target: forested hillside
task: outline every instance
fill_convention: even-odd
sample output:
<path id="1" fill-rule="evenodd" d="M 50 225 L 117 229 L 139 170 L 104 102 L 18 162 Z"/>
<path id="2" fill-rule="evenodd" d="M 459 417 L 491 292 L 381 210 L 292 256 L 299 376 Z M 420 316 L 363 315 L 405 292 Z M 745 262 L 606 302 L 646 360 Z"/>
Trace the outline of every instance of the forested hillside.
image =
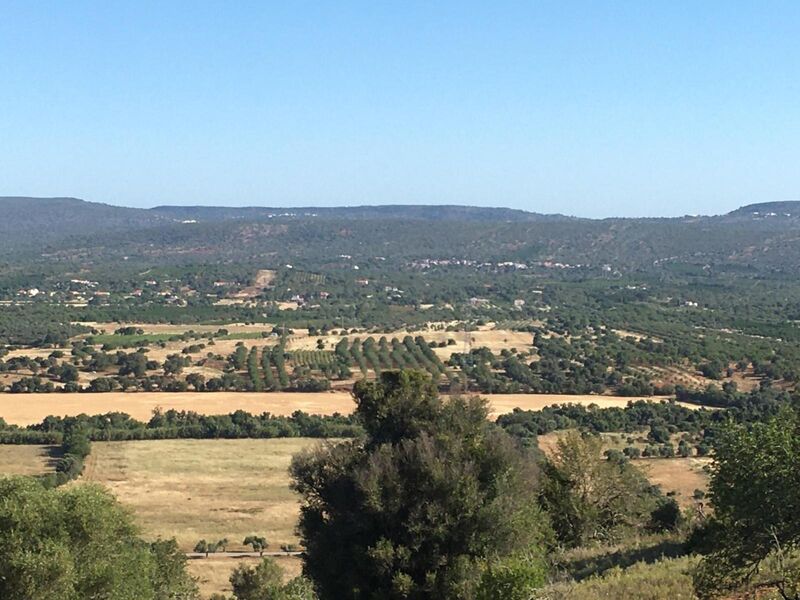
<path id="1" fill-rule="evenodd" d="M 6 254 L 23 249 L 28 249 L 35 253 L 42 250 L 42 244 L 63 240 L 71 236 L 92 234 L 112 230 L 134 230 L 163 223 L 167 218 L 152 212 L 139 209 L 114 206 L 66 197 L 52 198 L 0 197 L 0 253 Z"/>
<path id="2" fill-rule="evenodd" d="M 594 220 L 540 215 L 517 210 L 448 206 L 405 206 L 277 209 L 273 208 L 164 207 L 147 210 L 123 208 L 71 199 L 0 198 L 0 255 L 48 263 L 113 261 L 121 259 L 146 263 L 202 263 L 219 260 L 286 262 L 304 260 L 310 265 L 324 264 L 339 255 L 393 261 L 459 259 L 477 261 L 529 261 L 591 271 L 662 272 L 692 268 L 740 272 L 796 273 L 800 265 L 800 242 L 797 237 L 799 222 L 788 203 L 752 205 L 723 216 L 661 219 L 616 219 Z"/>

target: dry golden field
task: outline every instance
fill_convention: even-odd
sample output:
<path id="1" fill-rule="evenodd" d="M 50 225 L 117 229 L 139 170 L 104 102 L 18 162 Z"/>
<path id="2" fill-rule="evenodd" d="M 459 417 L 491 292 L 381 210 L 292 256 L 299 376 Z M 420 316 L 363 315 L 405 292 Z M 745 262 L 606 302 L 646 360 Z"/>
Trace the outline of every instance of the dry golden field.
<path id="1" fill-rule="evenodd" d="M 279 550 L 283 543 L 297 543 L 295 528 L 299 508 L 298 499 L 289 488 L 288 466 L 293 455 L 324 441 L 309 439 L 275 439 L 271 440 L 171 440 L 93 443 L 82 481 L 94 481 L 106 486 L 133 512 L 145 538 L 175 537 L 184 551 L 191 551 L 198 540 L 216 541 L 222 538 L 229 539 L 229 550 L 242 550 L 241 540 L 250 533 L 264 535 L 271 543 L 269 550 Z M 653 483 L 660 484 L 665 492 L 675 491 L 677 500 L 685 507 L 691 505 L 694 489 L 706 489 L 707 477 L 702 468 L 709 459 L 677 458 L 633 461 Z M 256 565 L 258 558 L 209 557 L 189 560 L 189 571 L 197 579 L 204 599 L 215 593 L 231 594 L 228 578 L 233 568 L 242 562 Z M 0 474 L 36 474 L 48 471 L 48 446 L 0 446 Z M 300 573 L 300 560 L 295 557 L 275 557 L 287 579 Z M 559 434 L 549 434 L 539 439 L 546 452 L 551 451 Z M 609 434 L 608 446 L 616 446 L 615 434 Z"/>
<path id="2" fill-rule="evenodd" d="M 155 408 L 195 411 L 202 414 L 227 414 L 239 409 L 255 414 L 267 412 L 277 415 L 288 415 L 297 410 L 312 414 L 330 415 L 334 413 L 349 414 L 355 406 L 350 393 L 346 391 L 312 393 L 271 392 L 265 393 L 231 392 L 145 392 L 0 394 L 0 416 L 10 424 L 25 425 L 40 423 L 47 415 L 70 416 L 81 414 L 102 414 L 108 412 L 124 412 L 139 420 L 148 421 Z M 556 404 L 570 403 L 587 405 L 595 404 L 601 407 L 623 407 L 637 398 L 591 395 L 525 394 L 485 394 L 481 396 L 489 400 L 492 418 L 510 412 L 515 408 L 535 410 Z"/>
<path id="3" fill-rule="evenodd" d="M 53 459 L 50 454 L 51 447 L 40 445 L 0 445 L 0 476 L 7 475 L 39 475 L 52 471 L 52 463 Z"/>
<path id="4" fill-rule="evenodd" d="M 694 505 L 693 495 L 695 490 L 699 489 L 705 492 L 708 486 L 709 476 L 704 470 L 705 466 L 710 464 L 711 458 L 692 458 L 673 458 L 665 459 L 637 460 L 633 463 L 641 469 L 652 483 L 659 485 L 664 492 L 675 492 L 675 498 L 682 507 Z"/>
<path id="5" fill-rule="evenodd" d="M 93 443 L 82 480 L 98 482 L 108 487 L 122 503 L 133 511 L 146 537 L 175 537 L 182 549 L 190 552 L 198 540 L 216 541 L 225 538 L 230 541 L 229 550 L 245 550 L 241 543 L 248 534 L 264 535 L 270 543 L 270 550 L 279 550 L 282 544 L 298 544 L 294 530 L 298 515 L 298 498 L 289 488 L 288 468 L 293 455 L 323 441 L 301 438 L 265 440 L 171 440 Z"/>
<path id="6" fill-rule="evenodd" d="M 65 393 L 0 394 L 0 416 L 10 424 L 24 425 L 37 423 L 49 415 L 63 416 L 84 414 L 100 414 L 112 411 L 124 412 L 137 419 L 145 421 L 150 418 L 155 408 L 195 411 L 204 414 L 226 414 L 241 409 L 257 415 L 265 411 L 277 415 L 288 415 L 297 410 L 315 414 L 350 413 L 354 406 L 351 395 L 347 392 L 301 393 L 193 392 L 112 392 L 108 393 Z"/>
<path id="7" fill-rule="evenodd" d="M 480 396 L 489 400 L 491 411 L 491 416 L 494 417 L 511 412 L 516 408 L 527 410 L 540 410 L 549 406 L 560 404 L 578 404 L 587 406 L 594 404 L 602 408 L 618 407 L 623 408 L 630 402 L 642 399 L 652 401 L 659 401 L 663 398 L 655 397 L 629 397 L 598 395 L 532 394 L 480 394 Z"/>
<path id="8" fill-rule="evenodd" d="M 270 543 L 269 551 L 279 551 L 281 544 L 298 542 L 294 530 L 298 514 L 298 499 L 289 488 L 288 466 L 293 454 L 323 441 L 306 439 L 277 439 L 273 440 L 167 440 L 136 442 L 94 442 L 82 481 L 95 481 L 108 487 L 124 505 L 131 509 L 145 537 L 149 539 L 175 537 L 184 551 L 191 551 L 198 540 L 216 541 L 222 538 L 229 538 L 229 550 L 243 550 L 242 539 L 252 532 L 266 536 Z M 228 579 L 233 568 L 242 562 L 255 565 L 259 558 L 236 558 L 212 555 L 208 558 L 191 559 L 188 564 L 189 573 L 197 578 L 203 599 L 219 592 L 230 596 L 231 590 Z M 48 446 L 20 445 L 0 445 L 0 475 L 39 475 L 51 470 Z M 282 568 L 287 580 L 299 574 L 301 566 L 298 556 L 272 557 Z"/>

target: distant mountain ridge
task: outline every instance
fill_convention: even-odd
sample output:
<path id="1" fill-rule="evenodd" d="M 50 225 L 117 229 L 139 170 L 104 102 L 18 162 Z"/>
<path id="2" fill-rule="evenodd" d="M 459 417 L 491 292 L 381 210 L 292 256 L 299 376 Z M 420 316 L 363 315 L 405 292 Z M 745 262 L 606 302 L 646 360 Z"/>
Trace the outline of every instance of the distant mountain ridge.
<path id="1" fill-rule="evenodd" d="M 0 250 L 7 250 L 12 245 L 19 248 L 41 245 L 73 235 L 87 235 L 93 232 L 155 226 L 165 223 L 165 217 L 143 209 L 123 207 L 87 201 L 71 197 L 33 198 L 27 197 L 0 197 Z"/>
<path id="2" fill-rule="evenodd" d="M 407 219 L 431 221 L 521 221 L 560 220 L 574 218 L 561 215 L 546 215 L 522 210 L 499 207 L 479 207 L 459 205 L 374 205 L 331 207 L 226 207 L 204 206 L 168 206 L 156 206 L 150 210 L 158 214 L 180 220 L 214 221 L 235 219 L 246 220 L 259 220 L 284 217 L 298 217 L 340 219 Z"/>
<path id="3" fill-rule="evenodd" d="M 665 218 L 586 219 L 559 215 L 543 215 L 516 209 L 457 206 L 410 206 L 404 205 L 302 208 L 163 206 L 147 209 L 120 207 L 68 198 L 37 198 L 13 197 L 0 198 L 0 259 L 71 262 L 126 260 L 144 266 L 176 262 L 212 264 L 223 261 L 286 264 L 305 261 L 315 265 L 347 254 L 370 260 L 378 256 L 406 265 L 424 259 L 460 258 L 478 261 L 514 261 L 586 266 L 624 271 L 638 271 L 723 268 L 750 271 L 800 273 L 800 202 L 779 202 L 748 205 L 724 215 Z"/>
<path id="4" fill-rule="evenodd" d="M 280 217 L 317 217 L 339 219 L 403 218 L 436 221 L 460 220 L 469 221 L 525 221 L 604 220 L 570 216 L 561 213 L 547 214 L 503 207 L 484 207 L 464 205 L 370 205 L 323 207 L 273 207 L 251 206 L 237 207 L 194 205 L 162 205 L 151 208 L 133 208 L 83 200 L 75 197 L 46 197 L 0 196 L 0 215 L 7 231 L 17 221 L 42 221 L 83 224 L 85 218 L 96 218 L 102 224 L 110 222 L 163 224 L 170 221 L 201 220 L 210 221 L 237 220 L 258 220 Z M 767 214 L 800 216 L 800 201 L 777 201 L 745 205 L 721 216 L 762 216 Z M 655 217 L 660 220 L 682 220 L 688 218 L 716 218 L 711 216 L 698 215 L 694 217 Z M 5 231 L 0 221 L 0 232 Z"/>

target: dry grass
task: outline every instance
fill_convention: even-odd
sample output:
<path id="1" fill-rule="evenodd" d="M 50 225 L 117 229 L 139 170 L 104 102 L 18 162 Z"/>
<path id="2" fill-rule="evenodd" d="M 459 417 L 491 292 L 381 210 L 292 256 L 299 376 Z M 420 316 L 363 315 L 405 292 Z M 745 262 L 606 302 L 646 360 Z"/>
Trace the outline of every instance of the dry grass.
<path id="1" fill-rule="evenodd" d="M 233 593 L 229 581 L 231 571 L 240 564 L 255 566 L 261 561 L 257 558 L 238 558 L 216 557 L 212 555 L 208 558 L 190 560 L 188 564 L 188 572 L 196 578 L 200 589 L 201 597 L 207 598 L 216 593 L 229 596 Z M 299 557 L 274 557 L 273 560 L 282 568 L 285 581 L 300 575 L 301 570 L 301 562 Z"/>
<path id="2" fill-rule="evenodd" d="M 287 416 L 297 410 L 312 414 L 330 415 L 334 413 L 349 414 L 355 407 L 350 391 L 340 390 L 316 393 L 271 392 L 263 393 L 235 392 L 138 392 L 25 394 L 23 403 L 19 394 L 0 394 L 0 416 L 9 423 L 23 426 L 41 422 L 47 415 L 70 416 L 81 414 L 101 414 L 113 411 L 124 412 L 139 420 L 147 421 L 155 408 L 195 411 L 201 414 L 227 414 L 239 409 L 255 414 L 265 412 Z M 548 406 L 568 403 L 586 405 L 595 404 L 601 407 L 625 407 L 629 402 L 642 399 L 655 401 L 659 398 L 638 398 L 592 395 L 529 394 L 481 394 L 490 402 L 490 418 L 511 412 L 516 408 L 527 410 L 539 410 Z M 686 407 L 697 408 L 694 404 Z"/>
<path id="3" fill-rule="evenodd" d="M 308 393 L 271 392 L 266 393 L 232 392 L 127 392 L 93 393 L 35 393 L 22 396 L 13 394 L 0 394 L 0 414 L 9 424 L 24 425 L 39 423 L 48 415 L 71 416 L 82 414 L 101 414 L 113 411 L 124 412 L 139 420 L 147 421 L 155 408 L 189 410 L 204 414 L 227 414 L 239 408 L 256 415 L 266 411 L 276 415 L 288 415 L 297 410 L 312 414 L 329 415 L 335 413 L 349 414 L 355 407 L 350 391 L 339 391 Z M 482 396 L 490 401 L 492 419 L 516 409 L 535 410 L 556 404 L 569 403 L 588 405 L 595 404 L 601 407 L 623 407 L 636 398 L 589 395 L 526 394 L 491 394 Z"/>
<path id="4" fill-rule="evenodd" d="M 42 445 L 0 445 L 0 475 L 39 475 L 53 471 L 53 459 L 50 454 L 52 447 Z"/>
<path id="5" fill-rule="evenodd" d="M 48 415 L 102 414 L 111 411 L 124 412 L 139 420 L 148 420 L 157 406 L 164 409 L 189 410 L 204 414 L 226 414 L 241 409 L 257 415 L 265 411 L 277 415 L 289 415 L 296 410 L 314 414 L 350 413 L 354 407 L 352 396 L 347 392 L 301 393 L 190 392 L 112 392 L 108 393 L 69 393 L 0 394 L 0 414 L 8 423 L 20 425 L 39 423 Z"/>
<path id="6" fill-rule="evenodd" d="M 709 481 L 709 475 L 704 471 L 704 467 L 712 462 L 710 458 L 694 458 L 679 458 L 638 460 L 633 463 L 641 469 L 652 483 L 659 485 L 664 492 L 675 492 L 675 498 L 681 506 L 686 507 L 694 504 L 693 495 L 695 490 L 699 489 L 706 492 Z"/>
<path id="7" fill-rule="evenodd" d="M 626 569 L 614 568 L 600 575 L 575 583 L 562 583 L 548 586 L 539 591 L 537 598 L 544 600 L 588 600 L 607 599 L 644 600 L 696 600 L 690 572 L 695 562 L 693 558 L 683 557 L 676 559 L 664 559 L 651 564 L 639 562 Z"/>
<path id="8" fill-rule="evenodd" d="M 24 357 L 28 357 L 33 359 L 38 358 L 48 358 L 54 350 L 53 348 L 20 348 L 9 351 L 4 357 L 5 361 L 13 358 Z"/>
<path id="9" fill-rule="evenodd" d="M 520 351 L 530 351 L 532 347 L 532 333 L 508 330 L 481 329 L 481 330 L 469 332 L 472 348 L 486 347 L 496 354 L 505 349 L 515 348 Z M 441 360 L 446 361 L 456 352 L 465 352 L 466 341 L 464 331 L 459 332 L 425 332 L 424 336 L 426 340 L 439 342 L 454 339 L 456 344 L 434 349 Z"/>
<path id="10" fill-rule="evenodd" d="M 191 355 L 194 361 L 211 353 L 225 357 L 235 352 L 237 344 L 244 343 L 248 349 L 254 346 L 261 348 L 266 347 L 271 347 L 277 344 L 278 339 L 269 337 L 265 338 L 260 337 L 249 339 L 214 339 L 214 345 L 209 345 L 209 339 L 182 341 L 165 342 L 163 346 L 156 344 L 152 344 L 146 347 L 147 359 L 163 362 L 167 356 L 174 354 L 180 354 L 184 348 L 197 344 L 206 344 L 205 348 Z M 219 376 L 222 372 L 216 369 L 213 376 Z M 134 351 L 130 347 L 127 352 Z"/>
<path id="11" fill-rule="evenodd" d="M 487 398 L 490 402 L 492 415 L 496 416 L 511 412 L 516 408 L 527 410 L 540 410 L 546 407 L 558 404 L 578 404 L 586 406 L 594 404 L 602 408 L 616 407 L 623 408 L 630 402 L 636 401 L 641 399 L 651 401 L 658 401 L 662 398 L 609 396 L 603 395 L 573 395 L 551 394 L 481 394 L 481 397 Z M 698 407 L 689 405 L 692 409 Z"/>
<path id="12" fill-rule="evenodd" d="M 437 328 L 446 324 L 430 323 L 427 328 L 415 331 L 409 331 L 405 329 L 396 330 L 390 333 L 368 333 L 350 334 L 346 336 L 336 335 L 330 335 L 308 336 L 307 330 L 295 329 L 295 335 L 288 341 L 287 350 L 312 350 L 317 349 L 317 340 L 322 339 L 326 349 L 332 349 L 344 336 L 350 340 L 357 337 L 363 340 L 371 336 L 376 340 L 383 336 L 389 339 L 396 338 L 401 339 L 408 335 L 413 337 L 422 336 L 426 341 L 439 343 L 454 339 L 457 344 L 433 349 L 442 360 L 447 360 L 455 352 L 464 352 L 465 338 L 463 331 L 447 331 Z M 521 351 L 532 349 L 532 334 L 524 332 L 503 329 L 495 330 L 491 324 L 469 333 L 474 348 L 485 347 L 496 353 L 504 349 L 516 348 Z"/>
<path id="13" fill-rule="evenodd" d="M 298 498 L 289 488 L 288 468 L 292 455 L 321 441 L 299 438 L 266 440 L 171 440 L 94 443 L 82 480 L 102 483 L 110 489 L 123 504 L 132 509 L 146 537 L 175 537 L 183 550 L 190 551 L 199 539 L 214 541 L 224 538 L 230 539 L 230 550 L 246 549 L 240 544 L 247 534 L 262 534 L 269 540 L 271 549 L 278 549 L 282 544 L 299 542 L 294 532 L 298 515 Z"/>

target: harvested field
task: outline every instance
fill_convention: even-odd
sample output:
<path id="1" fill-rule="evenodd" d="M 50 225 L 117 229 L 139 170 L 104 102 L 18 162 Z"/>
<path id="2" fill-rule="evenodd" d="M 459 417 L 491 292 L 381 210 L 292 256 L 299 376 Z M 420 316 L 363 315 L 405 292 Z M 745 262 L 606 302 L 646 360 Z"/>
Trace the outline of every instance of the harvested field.
<path id="1" fill-rule="evenodd" d="M 705 492 L 708 486 L 709 478 L 708 474 L 704 471 L 704 467 L 712 462 L 710 458 L 681 458 L 637 460 L 632 463 L 641 469 L 652 483 L 659 485 L 664 492 L 675 492 L 675 498 L 681 506 L 686 507 L 694 504 L 693 495 L 695 490 L 699 489 Z"/>
<path id="2" fill-rule="evenodd" d="M 68 416 L 82 414 L 100 414 L 112 411 L 124 412 L 139 420 L 149 420 L 155 408 L 195 411 L 204 414 L 225 414 L 241 409 L 256 414 L 267 412 L 277 415 L 288 415 L 297 410 L 315 414 L 350 413 L 354 406 L 350 392 L 296 393 L 198 392 L 112 392 L 108 393 L 66 393 L 0 394 L 0 416 L 10 424 L 24 425 L 38 423 L 48 415 Z"/>
<path id="3" fill-rule="evenodd" d="M 481 394 L 481 396 L 490 400 L 492 417 L 511 412 L 516 408 L 524 410 L 539 410 L 548 406 L 559 404 L 579 404 L 587 406 L 593 404 L 602 408 L 617 407 L 624 408 L 628 403 L 642 399 L 652 401 L 659 401 L 665 398 L 655 397 L 630 397 L 595 395 L 530 394 Z M 686 405 L 693 409 L 697 407 L 693 405 Z"/>
<path id="4" fill-rule="evenodd" d="M 82 414 L 101 414 L 114 411 L 124 412 L 139 420 L 148 420 L 155 408 L 197 411 L 202 414 L 227 414 L 239 409 L 255 414 L 265 412 L 287 416 L 297 410 L 312 414 L 350 413 L 355 407 L 349 390 L 313 393 L 271 392 L 267 393 L 229 392 L 143 392 L 0 394 L 0 416 L 10 424 L 25 425 L 40 423 L 47 415 L 68 416 Z M 622 407 L 639 398 L 588 395 L 521 394 L 481 395 L 490 401 L 492 418 L 510 412 L 515 408 L 526 410 L 536 410 L 555 404 L 571 403 L 587 405 L 595 404 L 601 407 Z"/>
<path id="5" fill-rule="evenodd" d="M 216 541 L 226 537 L 230 542 L 228 550 L 245 550 L 241 543 L 248 534 L 264 535 L 270 543 L 270 550 L 278 550 L 282 544 L 298 544 L 294 531 L 298 515 L 298 498 L 289 488 L 288 468 L 293 455 L 322 441 L 302 438 L 266 440 L 170 440 L 94 443 L 81 481 L 94 481 L 107 486 L 123 504 L 131 508 L 146 537 L 175 537 L 183 551 L 191 551 L 198 540 Z"/>
<path id="6" fill-rule="evenodd" d="M 41 475 L 52 471 L 54 459 L 51 455 L 52 447 L 43 445 L 0 445 L 0 476 L 9 475 Z"/>

